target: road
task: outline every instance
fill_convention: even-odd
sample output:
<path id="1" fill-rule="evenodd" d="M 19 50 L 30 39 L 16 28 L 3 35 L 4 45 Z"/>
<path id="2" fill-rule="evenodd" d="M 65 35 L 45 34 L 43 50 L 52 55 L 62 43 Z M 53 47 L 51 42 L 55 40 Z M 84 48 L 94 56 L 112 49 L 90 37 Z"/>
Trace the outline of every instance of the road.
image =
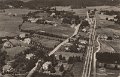
<path id="1" fill-rule="evenodd" d="M 97 52 L 99 52 L 101 47 L 100 45 L 101 45 L 99 41 L 99 35 L 97 38 L 98 48 L 97 46 L 97 51 L 95 52 L 94 52 L 93 65 L 93 72 L 94 76 L 92 77 L 96 77 L 96 63 L 97 61 L 96 56 Z"/>
<path id="2" fill-rule="evenodd" d="M 95 38 L 96 34 L 95 36 L 96 31 L 95 33 L 96 23 L 96 18 L 89 18 L 89 15 L 87 11 L 87 18 L 90 25 L 90 30 L 89 41 L 89 45 L 87 49 L 87 54 L 85 59 L 85 63 L 83 71 L 82 77 L 90 77 L 91 69 L 93 58 L 93 50 Z"/>
<path id="3" fill-rule="evenodd" d="M 63 45 L 68 42 L 70 38 L 71 38 L 78 33 L 79 29 L 80 26 L 82 22 L 76 26 L 75 29 L 75 30 L 72 36 L 67 39 L 61 43 L 48 54 L 49 56 L 53 54 Z"/>

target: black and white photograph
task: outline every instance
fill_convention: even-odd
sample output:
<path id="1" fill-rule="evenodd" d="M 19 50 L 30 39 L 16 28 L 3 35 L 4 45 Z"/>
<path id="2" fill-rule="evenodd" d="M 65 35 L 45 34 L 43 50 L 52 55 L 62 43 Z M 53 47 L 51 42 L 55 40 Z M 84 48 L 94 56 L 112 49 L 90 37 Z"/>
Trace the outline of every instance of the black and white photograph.
<path id="1" fill-rule="evenodd" d="M 120 77 L 120 0 L 0 0 L 0 77 Z"/>

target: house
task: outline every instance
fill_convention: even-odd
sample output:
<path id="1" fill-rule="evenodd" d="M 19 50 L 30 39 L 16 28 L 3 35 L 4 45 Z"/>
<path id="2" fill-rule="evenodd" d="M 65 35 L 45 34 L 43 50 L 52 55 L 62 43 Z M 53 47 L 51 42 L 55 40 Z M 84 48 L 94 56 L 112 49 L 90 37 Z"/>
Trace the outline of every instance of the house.
<path id="1" fill-rule="evenodd" d="M 47 71 L 49 68 L 48 69 L 49 65 L 53 64 L 52 63 L 47 61 L 48 62 L 45 62 L 42 66 L 43 70 Z"/>
<path id="2" fill-rule="evenodd" d="M 84 32 L 88 31 L 84 28 L 84 29 L 81 30 Z"/>
<path id="3" fill-rule="evenodd" d="M 39 18 L 28 18 L 28 21 L 33 23 L 37 22 L 38 19 L 39 21 Z"/>
<path id="4" fill-rule="evenodd" d="M 18 36 L 21 38 L 25 38 L 27 36 L 25 35 L 27 34 L 23 33 Z"/>
<path id="5" fill-rule="evenodd" d="M 10 70 L 14 69 L 10 66 L 12 65 L 7 65 L 3 66 L 2 72 L 4 73 L 8 73 L 12 71 Z"/>
<path id="6" fill-rule="evenodd" d="M 100 36 L 100 39 L 105 40 L 109 39 L 108 38 L 108 36 L 104 34 Z"/>
<path id="7" fill-rule="evenodd" d="M 7 41 L 3 44 L 3 48 L 12 48 L 13 46 L 13 44 L 9 41 Z"/>
<path id="8" fill-rule="evenodd" d="M 30 58 L 34 56 L 34 54 L 30 53 L 31 54 L 26 54 L 26 58 L 30 60 Z"/>
<path id="9" fill-rule="evenodd" d="M 81 40 L 80 38 L 79 43 L 83 44 L 87 44 L 88 42 L 85 40 Z"/>
<path id="10" fill-rule="evenodd" d="M 24 41 L 24 43 L 29 45 L 31 43 L 31 39 L 29 38 L 25 38 Z"/>
<path id="11" fill-rule="evenodd" d="M 56 15 L 57 14 L 53 13 L 50 15 L 52 17 Z"/>

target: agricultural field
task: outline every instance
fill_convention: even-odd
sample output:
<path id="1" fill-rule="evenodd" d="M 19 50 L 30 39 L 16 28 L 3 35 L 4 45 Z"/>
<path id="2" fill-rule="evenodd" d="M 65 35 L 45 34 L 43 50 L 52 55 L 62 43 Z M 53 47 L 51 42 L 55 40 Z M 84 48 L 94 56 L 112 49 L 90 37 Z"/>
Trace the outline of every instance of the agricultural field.
<path id="1" fill-rule="evenodd" d="M 41 32 L 45 32 L 58 35 L 63 36 L 67 36 L 67 37 L 72 35 L 73 34 L 75 29 L 70 27 L 71 26 L 66 24 L 65 26 L 64 24 L 62 25 L 63 24 L 56 26 L 56 27 L 52 25 L 48 25 L 48 24 L 46 25 L 33 23 L 26 22 L 28 23 L 24 23 L 22 27 L 22 29 L 27 30 L 31 30 Z"/>
<path id="2" fill-rule="evenodd" d="M 0 13 L 0 36 L 4 36 L 2 37 L 6 36 L 10 36 L 9 35 L 15 36 L 15 35 L 20 33 L 19 28 L 18 30 L 18 26 L 22 23 L 22 18 L 20 17 L 22 14 L 26 14 L 30 11 L 34 11 L 35 10 L 21 9 L 6 9 L 5 11 L 7 12 L 3 13 Z M 16 12 L 17 16 L 11 16 L 14 14 L 15 14 Z M 11 15 L 9 15 L 7 14 L 11 13 Z"/>
<path id="3" fill-rule="evenodd" d="M 60 43 L 60 42 L 53 39 L 54 40 L 50 39 L 49 40 L 49 36 L 48 38 L 43 38 L 45 37 L 41 38 L 33 37 L 32 40 L 40 43 L 44 46 L 48 48 L 52 48 L 52 49 Z"/>

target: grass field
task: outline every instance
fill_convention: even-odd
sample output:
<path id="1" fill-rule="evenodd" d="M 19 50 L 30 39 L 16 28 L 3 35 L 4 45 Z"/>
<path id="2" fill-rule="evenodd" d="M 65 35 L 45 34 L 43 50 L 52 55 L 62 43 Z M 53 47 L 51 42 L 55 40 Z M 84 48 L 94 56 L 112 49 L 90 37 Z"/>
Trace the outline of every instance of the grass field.
<path id="1" fill-rule="evenodd" d="M 4 36 L 1 34 L 5 34 L 3 33 L 7 34 L 5 36 L 15 35 L 20 33 L 18 27 L 18 25 L 22 23 L 22 18 L 18 15 L 26 14 L 30 11 L 34 11 L 35 10 L 21 9 L 6 9 L 5 11 L 7 12 L 4 13 L 0 13 L 0 34 L 1 32 L 0 36 Z M 8 13 L 15 14 L 15 13 L 19 16 L 13 17 L 14 16 L 9 16 Z"/>
<path id="2" fill-rule="evenodd" d="M 23 23 L 22 22 L 22 19 L 19 15 L 20 15 L 25 14 L 26 14 L 30 11 L 34 11 L 36 10 L 21 9 L 6 9 L 6 13 L 1 13 L 0 16 L 0 31 L 2 31 L 3 32 L 2 35 L 4 32 L 3 31 L 11 33 L 16 33 L 14 34 L 18 33 L 16 34 L 20 33 L 18 28 L 19 24 Z M 74 31 L 74 29 L 70 27 L 70 24 L 68 28 L 68 25 L 63 25 L 65 26 L 61 25 L 56 27 L 49 25 L 40 25 L 33 23 L 25 23 L 22 28 L 27 29 L 32 29 L 37 30 L 35 29 L 43 30 L 49 33 L 55 33 L 55 34 L 68 36 L 72 34 Z M 18 14 L 18 15 L 17 17 L 9 16 L 6 14 L 10 13 L 14 14 L 14 13 Z"/>
<path id="3" fill-rule="evenodd" d="M 51 25 L 47 25 L 32 23 L 25 23 L 24 25 L 23 23 L 22 29 L 28 30 L 32 30 L 40 32 L 40 31 L 44 31 L 48 33 L 54 34 L 62 36 L 71 36 L 74 32 L 75 29 L 70 27 L 70 24 L 69 26 L 67 25 L 59 25 L 55 27 L 56 26 Z"/>

